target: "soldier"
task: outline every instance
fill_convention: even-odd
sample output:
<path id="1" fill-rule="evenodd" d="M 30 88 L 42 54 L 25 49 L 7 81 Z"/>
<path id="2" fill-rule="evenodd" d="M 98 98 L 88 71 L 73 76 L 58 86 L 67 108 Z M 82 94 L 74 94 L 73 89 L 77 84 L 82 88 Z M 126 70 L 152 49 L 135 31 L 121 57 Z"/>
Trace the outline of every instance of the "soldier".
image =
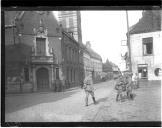
<path id="1" fill-rule="evenodd" d="M 134 79 L 134 83 L 137 89 L 138 87 L 139 89 L 139 78 L 137 73 L 135 73 Z"/>
<path id="2" fill-rule="evenodd" d="M 127 95 L 128 99 L 132 99 L 132 74 L 127 74 L 126 77 L 127 83 L 126 87 Z"/>
<path id="3" fill-rule="evenodd" d="M 119 96 L 122 101 L 122 99 L 123 85 L 124 85 L 123 76 L 121 74 L 118 78 L 116 83 L 115 88 L 117 91 L 116 101 L 119 101 Z"/>
<path id="4" fill-rule="evenodd" d="M 85 103 L 86 101 L 86 106 L 88 106 L 88 101 L 89 93 L 91 95 L 93 100 L 94 104 L 96 104 L 96 102 L 94 94 L 94 89 L 92 85 L 93 84 L 91 76 L 89 74 L 89 76 L 85 78 L 84 83 L 83 89 L 84 89 L 86 94 Z"/>

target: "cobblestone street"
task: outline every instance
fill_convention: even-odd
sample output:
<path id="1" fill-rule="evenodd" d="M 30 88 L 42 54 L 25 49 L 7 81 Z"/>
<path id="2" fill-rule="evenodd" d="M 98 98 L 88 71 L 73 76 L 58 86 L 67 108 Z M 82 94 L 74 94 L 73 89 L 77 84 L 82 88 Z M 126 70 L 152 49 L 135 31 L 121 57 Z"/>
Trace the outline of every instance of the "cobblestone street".
<path id="1" fill-rule="evenodd" d="M 116 102 L 115 99 L 115 92 L 113 92 L 105 102 L 103 106 L 100 107 L 95 117 L 92 121 L 104 121 L 102 122 L 111 121 L 153 121 L 161 121 L 161 89 L 160 85 L 144 83 L 143 82 L 141 86 L 139 89 L 135 90 L 134 89 L 135 99 L 132 101 L 127 100 L 123 102 Z"/>
<path id="2" fill-rule="evenodd" d="M 81 121 L 85 119 L 83 116 L 88 115 L 89 118 L 93 118 L 95 113 L 97 112 L 97 110 L 102 104 L 107 96 L 108 95 L 109 95 L 113 88 L 113 81 L 109 81 L 111 82 L 105 82 L 98 84 L 95 85 L 96 92 L 95 90 L 96 99 L 98 102 L 97 106 L 93 104 L 92 101 L 91 97 L 89 97 L 89 106 L 85 108 L 85 95 L 83 90 L 79 88 L 76 88 L 72 90 L 68 90 L 64 92 L 56 93 L 49 92 L 43 93 L 38 93 L 11 95 L 6 96 L 6 104 L 5 102 L 6 108 L 6 113 L 5 117 L 7 122 L 28 122 L 26 121 L 33 122 L 57 122 L 64 121 L 62 122 L 75 121 Z"/>
<path id="3" fill-rule="evenodd" d="M 43 93 L 24 94 L 10 95 L 6 96 L 6 114 L 5 116 L 6 122 L 63 122 L 93 122 L 122 121 L 160 121 L 161 117 L 160 112 L 161 114 L 161 92 L 160 85 L 144 84 L 138 89 L 133 91 L 135 95 L 135 99 L 132 101 L 125 100 L 124 102 L 115 102 L 116 94 L 114 87 L 114 81 L 110 81 L 94 85 L 96 90 L 95 93 L 98 104 L 94 105 L 92 101 L 91 97 L 89 97 L 89 106 L 85 108 L 85 102 L 84 100 L 85 96 L 84 91 L 79 88 L 76 88 L 72 90 L 68 90 L 64 92 L 56 93 L 49 92 Z"/>

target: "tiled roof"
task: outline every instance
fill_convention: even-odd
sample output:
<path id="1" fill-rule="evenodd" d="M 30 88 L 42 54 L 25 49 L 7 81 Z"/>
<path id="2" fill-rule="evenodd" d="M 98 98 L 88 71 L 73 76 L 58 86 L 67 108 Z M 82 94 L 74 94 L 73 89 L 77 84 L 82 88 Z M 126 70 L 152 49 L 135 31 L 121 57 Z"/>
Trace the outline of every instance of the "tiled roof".
<path id="1" fill-rule="evenodd" d="M 156 10 L 157 11 L 153 10 L 155 11 L 149 10 L 145 11 L 144 10 L 142 18 L 139 20 L 139 22 L 131 27 L 130 28 L 130 34 L 135 34 L 148 32 L 157 31 L 161 30 L 161 24 L 160 11 Z"/>
<path id="2" fill-rule="evenodd" d="M 102 60 L 101 56 L 92 49 L 91 48 L 87 48 L 88 52 L 89 52 L 91 57 L 99 60 Z"/>
<path id="3" fill-rule="evenodd" d="M 91 48 L 87 48 L 83 43 L 79 43 L 81 48 L 85 51 L 83 52 L 87 52 L 91 57 L 102 61 L 102 60 L 101 56 L 92 49 Z"/>

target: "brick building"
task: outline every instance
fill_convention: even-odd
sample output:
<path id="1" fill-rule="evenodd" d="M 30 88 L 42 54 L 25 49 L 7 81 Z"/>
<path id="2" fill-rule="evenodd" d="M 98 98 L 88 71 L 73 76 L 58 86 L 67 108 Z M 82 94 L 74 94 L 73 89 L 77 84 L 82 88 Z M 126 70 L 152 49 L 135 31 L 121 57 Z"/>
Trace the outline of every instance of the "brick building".
<path id="1" fill-rule="evenodd" d="M 6 11 L 5 14 L 5 66 L 6 90 L 7 92 L 24 91 L 35 91 L 52 90 L 59 91 L 63 88 L 71 87 L 74 86 L 78 86 L 79 70 L 79 45 L 73 38 L 70 34 L 65 32 L 59 25 L 53 14 L 53 12 L 49 11 Z M 69 52 L 68 54 L 65 52 Z"/>

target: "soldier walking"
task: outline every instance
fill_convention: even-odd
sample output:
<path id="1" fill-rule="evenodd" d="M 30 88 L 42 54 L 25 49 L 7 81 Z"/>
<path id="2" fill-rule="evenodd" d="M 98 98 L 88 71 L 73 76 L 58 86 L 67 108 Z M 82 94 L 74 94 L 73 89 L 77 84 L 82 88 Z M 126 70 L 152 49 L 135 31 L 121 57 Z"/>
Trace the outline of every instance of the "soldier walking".
<path id="1" fill-rule="evenodd" d="M 127 74 L 129 75 L 126 75 L 127 84 L 126 87 L 127 95 L 128 99 L 133 99 L 132 94 L 132 74 Z"/>
<path id="2" fill-rule="evenodd" d="M 95 96 L 94 95 L 94 91 L 92 79 L 91 75 L 89 75 L 89 76 L 85 78 L 84 83 L 83 89 L 84 89 L 86 94 L 85 101 L 86 105 L 84 106 L 88 106 L 88 98 L 90 94 L 93 100 L 94 104 L 96 104 Z"/>
<path id="3" fill-rule="evenodd" d="M 123 76 L 121 75 L 119 76 L 118 77 L 118 78 L 116 82 L 115 89 L 117 90 L 116 101 L 119 101 L 119 97 L 121 101 L 122 99 L 123 85 L 124 85 Z"/>

